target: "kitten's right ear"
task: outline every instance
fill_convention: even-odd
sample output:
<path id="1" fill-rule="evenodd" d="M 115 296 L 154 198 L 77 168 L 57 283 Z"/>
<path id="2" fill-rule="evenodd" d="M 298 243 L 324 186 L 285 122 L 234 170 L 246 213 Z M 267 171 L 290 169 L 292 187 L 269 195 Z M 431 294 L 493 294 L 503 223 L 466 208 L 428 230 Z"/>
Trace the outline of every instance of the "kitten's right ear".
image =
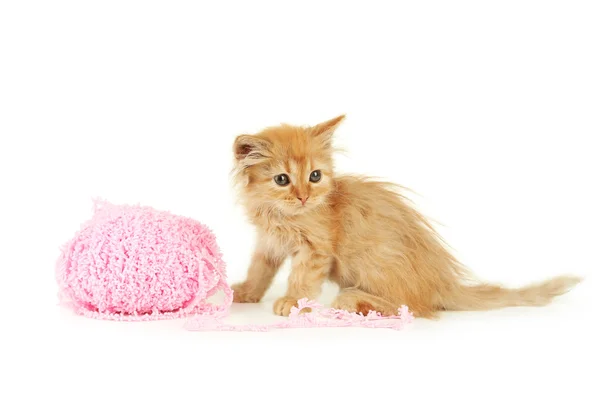
<path id="1" fill-rule="evenodd" d="M 323 137 L 327 140 L 331 139 L 334 132 L 346 117 L 346 115 L 342 114 L 337 117 L 324 122 L 318 124 L 314 126 L 311 130 L 312 135 L 316 137 Z"/>
<path id="2" fill-rule="evenodd" d="M 257 164 L 267 159 L 270 155 L 270 142 L 265 139 L 252 135 L 246 135 L 248 134 L 236 137 L 233 148 L 236 161 L 245 164 L 245 166 L 249 166 Z"/>

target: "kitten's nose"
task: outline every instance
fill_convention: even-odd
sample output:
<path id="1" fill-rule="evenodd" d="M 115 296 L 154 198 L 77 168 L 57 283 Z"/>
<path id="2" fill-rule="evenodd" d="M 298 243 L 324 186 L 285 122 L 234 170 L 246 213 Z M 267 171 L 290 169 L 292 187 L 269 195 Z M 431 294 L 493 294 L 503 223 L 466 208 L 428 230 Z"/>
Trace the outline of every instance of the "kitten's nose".
<path id="1" fill-rule="evenodd" d="M 302 205 L 306 205 L 305 204 L 308 199 L 308 196 L 305 196 L 301 197 L 297 197 L 299 201 L 300 200 L 302 204 Z"/>

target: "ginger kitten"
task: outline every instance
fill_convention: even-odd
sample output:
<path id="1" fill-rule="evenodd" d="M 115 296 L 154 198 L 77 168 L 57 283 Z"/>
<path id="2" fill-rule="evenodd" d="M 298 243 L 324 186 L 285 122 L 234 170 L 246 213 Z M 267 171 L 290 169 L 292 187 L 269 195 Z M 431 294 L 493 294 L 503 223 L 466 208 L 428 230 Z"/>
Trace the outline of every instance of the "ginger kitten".
<path id="1" fill-rule="evenodd" d="M 241 135 L 236 138 L 233 148 L 235 157 L 235 179 L 241 190 L 240 198 L 251 221 L 257 228 L 257 244 L 245 281 L 233 286 L 235 302 L 259 302 L 264 295 L 281 265 L 288 257 L 292 257 L 292 267 L 286 294 L 274 302 L 274 312 L 285 317 L 300 298 L 316 299 L 326 278 L 338 284 L 341 291 L 331 306 L 366 315 L 370 309 L 386 315 L 396 314 L 399 306 L 406 305 L 418 317 L 434 318 L 439 310 L 482 310 L 512 306 L 540 306 L 548 304 L 553 297 L 566 293 L 582 279 L 563 275 L 519 290 L 483 283 L 474 282 L 468 271 L 451 255 L 433 228 L 421 214 L 411 207 L 393 185 L 355 176 L 336 175 L 334 171 L 332 137 L 335 130 L 344 119 L 344 115 L 311 127 L 285 125 L 270 127 L 255 135 Z"/>

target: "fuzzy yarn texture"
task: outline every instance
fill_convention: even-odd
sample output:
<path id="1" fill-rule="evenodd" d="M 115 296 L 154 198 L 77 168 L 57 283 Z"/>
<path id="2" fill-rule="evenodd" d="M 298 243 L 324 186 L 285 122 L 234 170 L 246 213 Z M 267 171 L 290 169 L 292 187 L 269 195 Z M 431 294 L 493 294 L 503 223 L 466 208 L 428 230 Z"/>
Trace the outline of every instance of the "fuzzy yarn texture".
<path id="1" fill-rule="evenodd" d="M 397 316 L 385 317 L 375 311 L 365 315 L 324 307 L 311 299 L 300 299 L 288 318 L 273 324 L 230 325 L 224 322 L 233 300 L 233 292 L 226 281 L 226 266 L 214 235 L 209 228 L 195 220 L 145 206 L 135 205 L 115 205 L 105 201 L 96 200 L 93 215 L 63 247 L 56 264 L 56 276 L 61 304 L 69 307 L 80 315 L 93 318 L 123 321 L 143 321 L 187 317 L 186 329 L 194 331 L 270 331 L 276 329 L 322 327 L 356 327 L 401 329 L 413 321 L 413 316 L 406 306 L 399 307 Z M 220 290 L 225 294 L 222 304 L 217 305 L 208 300 Z"/>
<path id="2" fill-rule="evenodd" d="M 226 281 L 225 265 L 214 235 L 209 228 L 195 220 L 145 206 L 133 205 L 116 205 L 103 201 L 95 201 L 93 217 L 82 225 L 73 238 L 64 245 L 56 265 L 56 278 L 61 302 L 71 307 L 76 313 L 94 318 L 120 320 L 148 320 L 178 318 L 194 314 L 217 316 L 225 314 L 232 302 L 233 293 Z M 208 299 L 218 291 L 224 292 L 225 298 L 222 305 L 211 304 Z"/>

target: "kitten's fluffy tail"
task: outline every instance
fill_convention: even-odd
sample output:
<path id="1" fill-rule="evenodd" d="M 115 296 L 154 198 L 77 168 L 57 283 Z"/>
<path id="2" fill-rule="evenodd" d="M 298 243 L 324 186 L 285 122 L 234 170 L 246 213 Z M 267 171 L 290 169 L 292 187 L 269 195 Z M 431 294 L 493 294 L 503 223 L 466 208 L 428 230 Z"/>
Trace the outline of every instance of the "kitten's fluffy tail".
<path id="1" fill-rule="evenodd" d="M 571 276 L 559 276 L 543 282 L 516 289 L 504 288 L 500 286 L 485 284 L 473 286 L 462 286 L 446 299 L 445 310 L 466 311 L 487 310 L 507 307 L 526 306 L 543 306 L 549 304 L 554 297 L 562 295 L 568 292 L 582 280 L 582 278 Z"/>

